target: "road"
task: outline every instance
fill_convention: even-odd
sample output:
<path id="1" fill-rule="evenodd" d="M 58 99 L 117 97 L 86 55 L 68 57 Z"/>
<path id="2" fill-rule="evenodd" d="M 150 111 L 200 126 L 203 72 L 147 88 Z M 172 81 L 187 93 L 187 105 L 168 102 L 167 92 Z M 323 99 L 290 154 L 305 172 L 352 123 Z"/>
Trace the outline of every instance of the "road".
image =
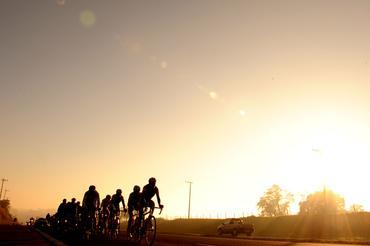
<path id="1" fill-rule="evenodd" d="M 250 246 L 342 246 L 346 244 L 334 244 L 312 243 L 305 243 L 289 242 L 277 241 L 257 240 L 239 239 L 235 238 L 215 237 L 208 237 L 192 235 L 190 236 L 175 235 L 161 234 L 157 236 L 157 240 L 155 245 L 160 246 L 179 245 L 188 246 L 192 245 L 193 246 Z"/>
<path id="2" fill-rule="evenodd" d="M 169 246 L 173 245 L 186 246 L 344 246 L 345 244 L 334 244 L 312 243 L 305 243 L 291 242 L 277 241 L 255 240 L 237 238 L 219 237 L 210 237 L 194 235 L 184 235 L 158 234 L 155 246 Z M 23 226 L 0 226 L 0 245 L 58 245 L 58 242 L 46 237 L 35 230 L 31 230 Z M 108 241 L 92 242 L 88 245 L 132 245 L 124 239 L 124 235 L 121 235 L 119 240 L 112 242 Z M 349 245 L 355 245 L 353 244 L 347 244 Z"/>
<path id="3" fill-rule="evenodd" d="M 174 246 L 172 245 L 181 246 L 341 246 L 350 245 L 354 246 L 355 244 L 339 244 L 319 243 L 303 243 L 299 242 L 279 241 L 257 240 L 245 239 L 241 238 L 221 237 L 213 237 L 193 235 L 185 235 L 163 234 L 159 234 L 156 241 L 154 245 L 157 246 Z M 127 241 L 122 238 L 126 238 L 122 234 L 119 240 L 110 242 L 94 242 L 89 245 L 133 245 L 137 246 L 137 244 L 131 244 Z M 357 246 L 362 244 L 357 244 Z M 141 244 L 144 245 L 144 242 Z"/>
<path id="4" fill-rule="evenodd" d="M 41 246 L 46 245 L 50 245 L 49 241 L 45 239 L 42 235 L 34 230 L 30 230 L 24 226 L 20 226 L 16 225 L 12 226 L 4 225 L 0 225 L 0 245 L 39 245 Z"/>

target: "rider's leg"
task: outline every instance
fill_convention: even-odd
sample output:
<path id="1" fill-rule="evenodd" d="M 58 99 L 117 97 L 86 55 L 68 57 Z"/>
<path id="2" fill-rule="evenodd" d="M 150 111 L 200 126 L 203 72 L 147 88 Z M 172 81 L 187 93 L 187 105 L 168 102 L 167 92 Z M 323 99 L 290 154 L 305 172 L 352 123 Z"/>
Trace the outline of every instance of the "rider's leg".
<path id="1" fill-rule="evenodd" d="M 127 234 L 129 234 L 131 229 L 131 227 L 133 216 L 133 210 L 129 208 L 128 211 L 129 218 L 128 221 L 127 230 Z"/>
<path id="2" fill-rule="evenodd" d="M 92 221 L 92 229 L 95 230 L 96 228 L 97 223 L 96 208 L 91 208 L 90 211 L 90 217 Z"/>
<path id="3" fill-rule="evenodd" d="M 151 199 L 148 203 L 148 204 L 150 208 L 150 215 L 152 215 L 153 214 L 155 205 L 153 201 Z"/>

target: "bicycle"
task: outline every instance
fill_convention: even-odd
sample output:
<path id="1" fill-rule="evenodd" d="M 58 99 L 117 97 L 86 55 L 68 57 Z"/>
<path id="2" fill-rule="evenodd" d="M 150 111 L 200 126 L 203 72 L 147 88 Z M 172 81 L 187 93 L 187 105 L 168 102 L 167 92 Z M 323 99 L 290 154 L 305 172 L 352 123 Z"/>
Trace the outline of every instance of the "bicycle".
<path id="1" fill-rule="evenodd" d="M 114 240 L 118 238 L 118 236 L 120 229 L 120 213 L 119 211 L 117 212 L 112 212 L 114 213 L 110 219 L 109 228 L 109 238 Z M 126 213 L 125 210 L 121 210 L 121 212 L 124 212 L 124 214 Z"/>
<path id="2" fill-rule="evenodd" d="M 109 232 L 108 227 L 109 217 L 109 213 L 105 210 L 101 210 L 99 213 L 98 226 L 98 230 L 99 234 L 103 236 L 104 237 L 108 237 Z"/>
<path id="3" fill-rule="evenodd" d="M 147 211 L 148 207 L 145 207 L 143 214 L 140 216 L 138 211 L 137 210 L 132 219 L 132 223 L 130 227 L 130 232 L 128 233 L 128 237 L 129 241 L 134 241 L 132 242 L 140 243 L 142 239 L 146 238 L 145 239 L 146 244 L 149 246 L 153 245 L 154 242 L 156 237 L 156 220 L 153 214 L 154 213 L 154 209 L 160 209 L 159 215 L 160 214 L 161 214 L 163 208 L 156 207 L 152 210 Z"/>
<path id="4" fill-rule="evenodd" d="M 96 236 L 97 230 L 98 211 L 99 210 L 89 210 L 91 211 L 86 210 L 85 213 L 83 220 L 83 238 L 86 240 L 91 240 Z"/>

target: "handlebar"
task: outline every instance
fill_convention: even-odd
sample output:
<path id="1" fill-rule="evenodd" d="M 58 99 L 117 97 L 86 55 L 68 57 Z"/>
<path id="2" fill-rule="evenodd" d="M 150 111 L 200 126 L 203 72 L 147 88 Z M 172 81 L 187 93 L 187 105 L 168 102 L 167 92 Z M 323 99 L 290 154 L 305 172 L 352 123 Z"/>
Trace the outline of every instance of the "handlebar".
<path id="1" fill-rule="evenodd" d="M 159 215 L 162 213 L 163 207 L 164 206 L 160 207 L 154 207 L 154 209 L 159 209 L 160 210 Z"/>

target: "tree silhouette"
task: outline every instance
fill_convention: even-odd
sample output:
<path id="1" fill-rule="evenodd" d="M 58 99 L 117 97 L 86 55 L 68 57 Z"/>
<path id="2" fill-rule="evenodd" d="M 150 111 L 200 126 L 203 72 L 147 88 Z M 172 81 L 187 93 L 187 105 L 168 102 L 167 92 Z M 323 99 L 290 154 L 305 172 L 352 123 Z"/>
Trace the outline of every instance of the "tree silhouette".
<path id="1" fill-rule="evenodd" d="M 257 206 L 260 211 L 260 215 L 263 216 L 281 216 L 288 215 L 289 213 L 290 204 L 294 201 L 293 195 L 290 193 L 281 189 L 282 188 L 278 185 L 275 184 L 268 188 L 257 204 Z"/>
<path id="2" fill-rule="evenodd" d="M 10 201 L 6 199 L 4 200 L 0 200 L 0 207 L 5 209 L 8 210 L 9 210 L 10 206 Z"/>
<path id="3" fill-rule="evenodd" d="M 364 212 L 364 209 L 362 205 L 358 204 L 352 204 L 350 207 L 349 212 L 353 213 Z"/>
<path id="4" fill-rule="evenodd" d="M 318 215 L 329 214 L 333 214 L 344 211 L 345 199 L 339 195 L 328 189 L 324 188 L 323 191 L 319 191 L 311 194 L 307 196 L 306 200 L 300 202 L 300 214 Z"/>
<path id="5" fill-rule="evenodd" d="M 7 223 L 11 222 L 11 216 L 9 212 L 10 205 L 10 201 L 8 200 L 0 200 L 0 224 Z"/>

